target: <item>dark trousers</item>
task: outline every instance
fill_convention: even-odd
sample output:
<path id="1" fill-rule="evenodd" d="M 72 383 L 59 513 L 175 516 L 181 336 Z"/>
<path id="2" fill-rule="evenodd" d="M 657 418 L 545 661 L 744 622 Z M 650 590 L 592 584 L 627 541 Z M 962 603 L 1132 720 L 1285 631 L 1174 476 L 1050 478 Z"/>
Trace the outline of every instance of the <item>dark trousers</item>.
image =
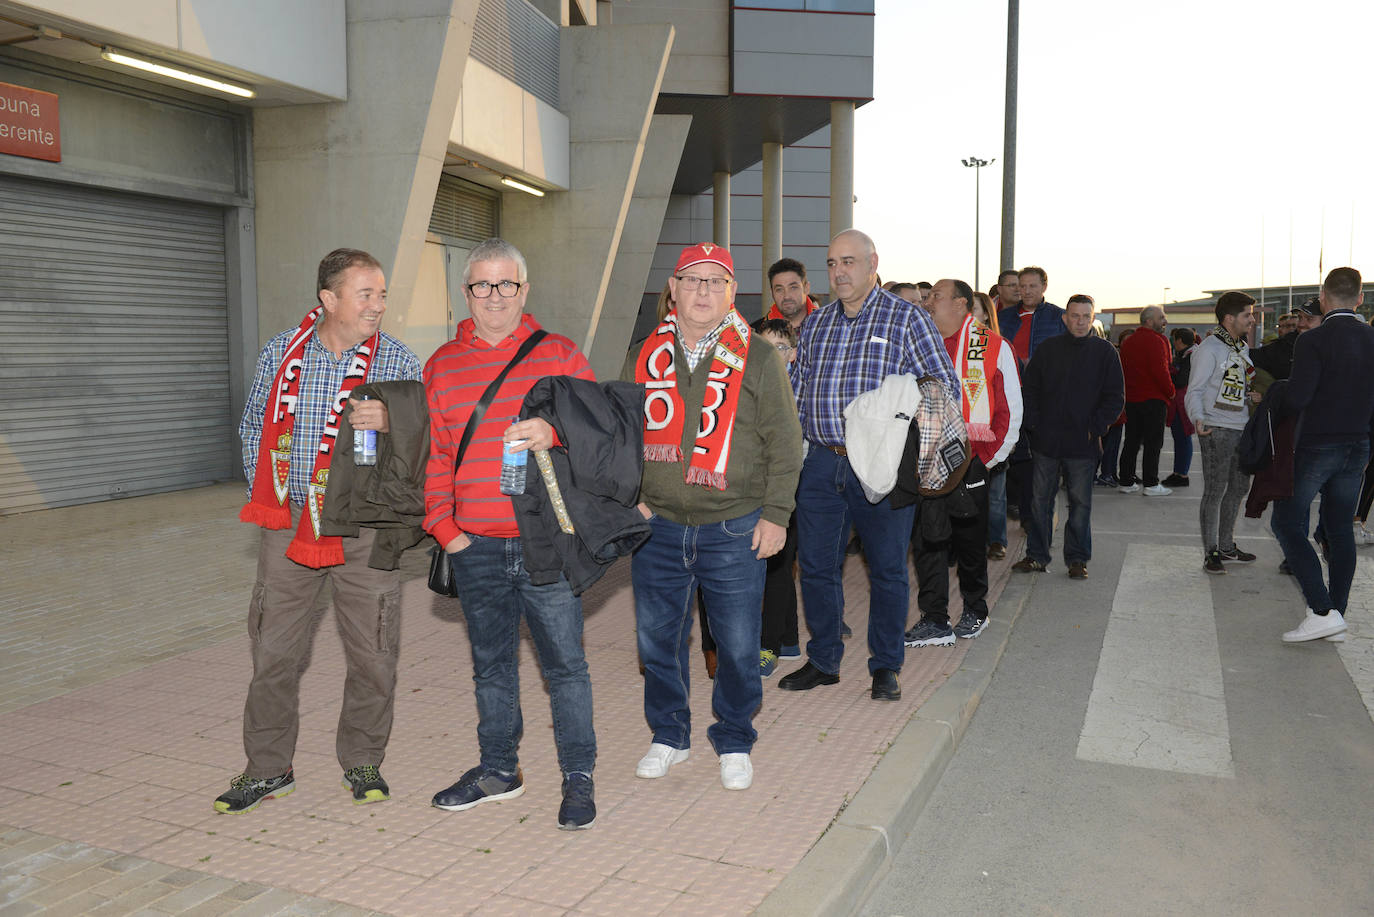
<path id="1" fill-rule="evenodd" d="M 1117 470 L 1123 431 L 1123 425 L 1116 425 L 1111 427 L 1103 438 L 1102 455 L 1099 465 L 1099 474 L 1115 478 Z"/>
<path id="2" fill-rule="evenodd" d="M 1137 453 L 1142 451 L 1140 482 L 1147 487 L 1159 484 L 1158 467 L 1164 437 L 1167 403 L 1161 400 L 1150 400 L 1141 402 L 1128 402 L 1125 407 L 1126 419 L 1118 477 L 1121 486 L 1128 486 L 1137 482 L 1136 471 Z"/>
<path id="3" fill-rule="evenodd" d="M 264 778 L 283 774 L 291 767 L 299 728 L 299 679 L 313 639 L 314 603 L 327 579 L 333 584 L 336 625 L 345 650 L 346 666 L 342 706 L 336 734 L 336 753 L 342 769 L 382 763 L 392 724 L 400 630 L 400 572 L 372 569 L 368 565 L 376 530 L 363 528 L 358 537 L 342 538 L 345 564 L 315 569 L 289 560 L 284 554 L 294 535 L 302 508 L 292 505 L 292 527 L 280 531 L 262 531 L 255 584 L 248 616 L 253 672 L 245 705 L 243 727 L 248 777 Z"/>
<path id="4" fill-rule="evenodd" d="M 988 484 L 984 481 L 966 491 L 973 499 L 977 511 L 973 517 L 962 519 L 950 518 L 951 535 L 947 541 L 932 542 L 924 539 L 919 514 L 934 501 L 927 499 L 921 503 L 915 528 L 915 567 L 918 583 L 918 605 L 921 617 L 942 625 L 948 625 L 949 584 L 948 559 L 951 550 L 956 560 L 959 586 L 965 614 L 971 613 L 981 619 L 988 615 L 986 596 L 988 589 L 987 550 Z M 973 477 L 981 478 L 986 474 L 975 457 L 969 471 Z"/>
<path id="5" fill-rule="evenodd" d="M 789 521 L 784 545 L 778 553 L 767 559 L 767 569 L 764 591 L 762 615 L 761 649 L 767 649 L 777 654 L 782 646 L 798 646 L 799 642 L 795 566 L 798 538 L 798 528 L 795 512 Z"/>

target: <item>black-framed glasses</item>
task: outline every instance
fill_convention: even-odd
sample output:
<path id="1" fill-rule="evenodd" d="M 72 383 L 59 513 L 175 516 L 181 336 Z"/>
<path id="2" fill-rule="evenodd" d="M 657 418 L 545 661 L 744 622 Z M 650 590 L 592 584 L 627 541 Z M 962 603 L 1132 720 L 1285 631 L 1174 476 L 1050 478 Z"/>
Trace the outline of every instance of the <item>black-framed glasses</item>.
<path id="1" fill-rule="evenodd" d="M 466 288 L 474 298 L 482 299 L 489 298 L 494 290 L 498 293 L 501 298 L 512 298 L 516 296 L 524 284 L 513 280 L 501 280 L 494 283 L 486 281 L 480 281 L 468 284 Z"/>
<path id="2" fill-rule="evenodd" d="M 676 275 L 676 279 L 685 291 L 693 292 L 699 289 L 702 283 L 706 283 L 710 292 L 717 293 L 725 291 L 732 282 L 731 278 L 718 276 L 707 278 L 695 275 Z"/>

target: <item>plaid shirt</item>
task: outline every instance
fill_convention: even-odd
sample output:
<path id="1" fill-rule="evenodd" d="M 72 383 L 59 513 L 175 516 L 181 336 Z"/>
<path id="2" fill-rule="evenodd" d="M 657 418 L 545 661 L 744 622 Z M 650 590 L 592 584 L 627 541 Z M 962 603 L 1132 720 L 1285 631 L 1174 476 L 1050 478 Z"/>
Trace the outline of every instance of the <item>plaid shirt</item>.
<path id="1" fill-rule="evenodd" d="M 288 490 L 291 501 L 299 505 L 305 504 L 316 455 L 333 400 L 342 386 L 345 373 L 357 351 L 357 346 L 345 351 L 338 359 L 318 340 L 318 328 L 305 343 L 302 356 L 303 364 L 294 424 Z M 291 328 L 272 338 L 262 350 L 239 427 L 243 448 L 243 464 L 250 490 L 255 477 L 264 417 L 273 382 L 288 344 L 298 329 Z M 402 343 L 385 333 L 380 333 L 377 353 L 370 364 L 366 382 L 420 380 L 422 366 L 417 357 Z"/>
<path id="2" fill-rule="evenodd" d="M 956 405 L 960 403 L 961 387 L 941 337 L 927 311 L 875 286 L 857 316 L 849 319 L 838 300 L 814 312 L 801 325 L 798 353 L 791 375 L 798 400 L 799 414 L 805 439 L 818 444 L 841 446 L 845 443 L 843 409 L 861 393 L 877 388 L 888 374 L 932 375 L 946 388 Z"/>
<path id="3" fill-rule="evenodd" d="M 703 336 L 694 347 L 688 349 L 683 341 L 680 326 L 677 330 L 678 343 L 683 349 L 688 365 L 689 372 L 694 372 L 697 366 L 706 356 L 711 355 L 728 322 L 728 312 L 726 317 L 714 329 Z"/>

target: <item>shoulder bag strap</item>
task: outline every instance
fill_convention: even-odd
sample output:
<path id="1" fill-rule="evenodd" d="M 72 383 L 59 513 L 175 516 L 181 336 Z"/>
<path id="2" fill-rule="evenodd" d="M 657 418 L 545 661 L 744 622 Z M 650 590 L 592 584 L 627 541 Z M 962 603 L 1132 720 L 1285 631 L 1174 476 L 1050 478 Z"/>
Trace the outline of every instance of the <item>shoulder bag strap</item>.
<path id="1" fill-rule="evenodd" d="M 532 351 L 543 338 L 547 336 L 547 331 L 540 329 L 534 332 L 524 341 L 511 360 L 488 386 L 475 406 L 463 434 L 454 464 L 455 471 L 460 465 L 477 426 L 479 425 L 502 383 L 513 368 Z"/>

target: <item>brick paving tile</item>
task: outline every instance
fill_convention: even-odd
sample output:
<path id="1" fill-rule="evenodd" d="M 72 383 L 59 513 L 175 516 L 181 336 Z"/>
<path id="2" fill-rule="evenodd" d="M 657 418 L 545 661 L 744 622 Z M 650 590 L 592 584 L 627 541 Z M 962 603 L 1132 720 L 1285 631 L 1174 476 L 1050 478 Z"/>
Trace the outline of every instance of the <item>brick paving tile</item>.
<path id="1" fill-rule="evenodd" d="M 560 917 L 568 913 L 567 909 L 535 902 L 526 899 L 504 895 L 495 895 L 483 901 L 472 913 L 476 917 Z"/>
<path id="2" fill-rule="evenodd" d="M 634 914 L 638 917 L 654 917 L 664 912 L 681 899 L 680 895 L 659 888 L 616 879 L 611 879 L 577 904 L 576 914 L 597 917 L 623 917 L 628 914 Z"/>

